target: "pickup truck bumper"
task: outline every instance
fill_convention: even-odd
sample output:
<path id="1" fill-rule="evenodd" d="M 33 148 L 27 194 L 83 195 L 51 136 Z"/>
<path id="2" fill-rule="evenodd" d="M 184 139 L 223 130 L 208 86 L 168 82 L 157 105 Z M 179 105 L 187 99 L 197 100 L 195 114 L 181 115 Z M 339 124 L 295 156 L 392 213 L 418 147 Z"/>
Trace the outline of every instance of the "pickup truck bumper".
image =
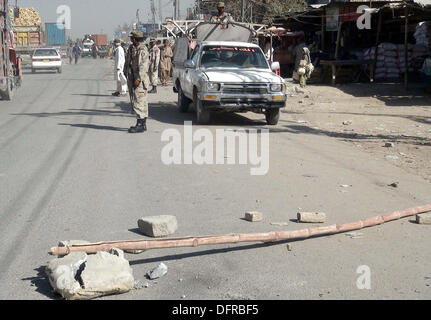
<path id="1" fill-rule="evenodd" d="M 286 94 L 279 92 L 275 93 L 258 95 L 238 94 L 228 94 L 217 92 L 202 92 L 198 94 L 199 100 L 203 101 L 204 107 L 205 109 L 218 110 L 244 110 L 262 108 L 260 109 L 281 108 L 285 107 L 287 97 Z"/>

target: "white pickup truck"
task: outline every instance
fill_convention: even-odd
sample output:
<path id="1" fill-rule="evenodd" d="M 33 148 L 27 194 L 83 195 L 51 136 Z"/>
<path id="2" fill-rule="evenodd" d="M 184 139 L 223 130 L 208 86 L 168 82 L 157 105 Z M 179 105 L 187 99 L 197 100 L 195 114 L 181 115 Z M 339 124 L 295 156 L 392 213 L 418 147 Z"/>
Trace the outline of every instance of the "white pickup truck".
<path id="1" fill-rule="evenodd" d="M 178 107 L 181 112 L 187 112 L 191 101 L 197 114 L 197 121 L 201 124 L 209 123 L 211 112 L 248 112 L 265 113 L 267 125 L 277 125 L 281 108 L 285 107 L 286 97 L 284 86 L 284 80 L 272 71 L 279 69 L 279 62 L 274 62 L 271 67 L 266 60 L 261 48 L 257 45 L 250 42 L 224 41 L 196 41 L 193 45 L 194 49 L 190 50 L 188 41 L 188 58 L 182 63 L 174 56 L 174 70 L 173 74 L 174 86 L 174 91 L 178 93 Z M 180 51 L 176 46 L 175 55 L 181 57 Z M 177 42 L 177 46 L 181 47 L 186 45 Z"/>

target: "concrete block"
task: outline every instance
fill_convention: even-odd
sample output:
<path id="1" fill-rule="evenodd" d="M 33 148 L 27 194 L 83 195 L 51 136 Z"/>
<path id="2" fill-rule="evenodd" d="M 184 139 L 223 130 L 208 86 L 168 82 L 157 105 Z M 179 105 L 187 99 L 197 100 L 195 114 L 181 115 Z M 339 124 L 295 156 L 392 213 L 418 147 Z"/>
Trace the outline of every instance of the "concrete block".
<path id="1" fill-rule="evenodd" d="M 55 292 L 59 293 L 62 297 L 68 300 L 82 300 L 91 299 L 106 295 L 117 294 L 127 292 L 133 288 L 134 284 L 133 271 L 127 260 L 123 258 L 124 254 L 120 249 L 113 249 L 112 254 L 107 252 L 99 252 L 93 255 L 88 255 L 83 252 L 72 252 L 64 257 L 51 260 L 46 269 L 49 281 Z"/>
<path id="2" fill-rule="evenodd" d="M 247 221 L 254 222 L 262 221 L 263 219 L 263 214 L 260 212 L 255 211 L 245 212 L 245 218 Z"/>
<path id="3" fill-rule="evenodd" d="M 45 270 L 45 272 L 51 285 L 55 291 L 66 299 L 69 299 L 77 294 L 81 287 L 77 277 L 78 271 L 82 270 L 88 258 L 87 254 L 84 252 L 71 252 L 71 253 L 61 258 L 56 258 L 51 260 Z"/>
<path id="4" fill-rule="evenodd" d="M 419 224 L 431 224 L 431 212 L 427 213 L 419 214 L 416 215 L 416 222 Z"/>
<path id="5" fill-rule="evenodd" d="M 162 237 L 170 235 L 174 233 L 178 229 L 178 225 L 177 220 L 175 216 L 167 215 L 163 215 L 159 216 L 151 216 L 142 218 L 138 220 L 138 226 L 141 232 L 145 235 L 152 237 Z"/>
<path id="6" fill-rule="evenodd" d="M 298 212 L 297 217 L 298 222 L 307 223 L 322 223 L 326 222 L 326 214 L 322 212 Z"/>

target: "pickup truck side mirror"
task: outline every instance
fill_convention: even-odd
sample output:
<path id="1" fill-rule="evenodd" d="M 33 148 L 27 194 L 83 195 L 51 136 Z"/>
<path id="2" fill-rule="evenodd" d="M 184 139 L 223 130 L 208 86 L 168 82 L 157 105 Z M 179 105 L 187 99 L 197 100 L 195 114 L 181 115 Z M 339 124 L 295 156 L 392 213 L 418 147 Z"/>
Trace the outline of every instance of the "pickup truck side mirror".
<path id="1" fill-rule="evenodd" d="M 185 68 L 189 68 L 191 69 L 195 68 L 195 63 L 191 60 L 185 60 L 184 63 Z"/>
<path id="2" fill-rule="evenodd" d="M 271 70 L 273 71 L 280 70 L 280 63 L 278 62 L 273 62 L 271 65 Z"/>

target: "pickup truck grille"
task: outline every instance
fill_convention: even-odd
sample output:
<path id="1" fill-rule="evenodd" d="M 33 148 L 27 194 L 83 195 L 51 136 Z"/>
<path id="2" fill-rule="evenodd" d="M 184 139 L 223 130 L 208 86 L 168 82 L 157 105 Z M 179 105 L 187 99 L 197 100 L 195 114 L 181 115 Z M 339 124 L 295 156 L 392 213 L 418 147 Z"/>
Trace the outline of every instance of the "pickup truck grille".
<path id="1" fill-rule="evenodd" d="M 264 94 L 268 93 L 268 90 L 266 86 L 261 86 L 243 85 L 240 85 L 236 86 L 227 86 L 223 87 L 222 91 L 223 93 L 232 94 Z"/>

